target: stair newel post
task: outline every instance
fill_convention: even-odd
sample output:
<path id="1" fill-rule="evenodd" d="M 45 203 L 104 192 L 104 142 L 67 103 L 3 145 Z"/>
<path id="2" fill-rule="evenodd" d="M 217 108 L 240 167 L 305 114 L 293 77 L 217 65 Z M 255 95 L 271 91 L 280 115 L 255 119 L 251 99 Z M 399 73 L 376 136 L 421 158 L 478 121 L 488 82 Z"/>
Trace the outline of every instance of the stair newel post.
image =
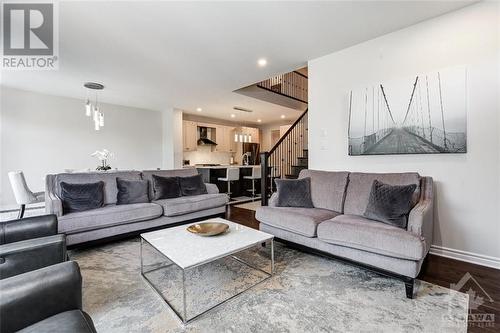
<path id="1" fill-rule="evenodd" d="M 261 152 L 260 156 L 261 164 L 261 205 L 263 206 L 267 206 L 268 204 L 269 181 L 269 173 L 270 175 L 269 168 L 269 153 L 267 152 Z"/>

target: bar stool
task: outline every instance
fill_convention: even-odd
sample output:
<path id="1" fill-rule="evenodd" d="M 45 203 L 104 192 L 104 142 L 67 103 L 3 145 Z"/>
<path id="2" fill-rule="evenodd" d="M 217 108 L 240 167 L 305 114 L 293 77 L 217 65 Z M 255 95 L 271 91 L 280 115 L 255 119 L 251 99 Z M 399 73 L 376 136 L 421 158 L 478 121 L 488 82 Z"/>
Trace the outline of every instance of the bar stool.
<path id="1" fill-rule="evenodd" d="M 244 176 L 244 179 L 250 179 L 252 182 L 252 189 L 250 190 L 252 194 L 252 198 L 256 196 L 255 181 L 256 180 L 261 179 L 261 166 L 255 166 L 253 167 L 252 168 L 252 172 L 251 176 Z"/>
<path id="2" fill-rule="evenodd" d="M 240 173 L 240 169 L 239 168 L 231 167 L 226 169 L 226 177 L 221 177 L 217 179 L 220 181 L 224 181 L 228 183 L 227 188 L 227 194 L 230 199 L 231 194 L 230 185 L 231 185 L 231 181 L 238 181 L 240 176 L 239 171 Z"/>
<path id="3" fill-rule="evenodd" d="M 27 204 L 31 204 L 43 202 L 45 201 L 45 192 L 37 192 L 33 193 L 29 188 L 26 182 L 24 175 L 22 171 L 13 171 L 7 173 L 11 184 L 15 199 L 17 203 L 20 207 L 18 215 L 18 220 L 24 216 L 25 208 Z"/>

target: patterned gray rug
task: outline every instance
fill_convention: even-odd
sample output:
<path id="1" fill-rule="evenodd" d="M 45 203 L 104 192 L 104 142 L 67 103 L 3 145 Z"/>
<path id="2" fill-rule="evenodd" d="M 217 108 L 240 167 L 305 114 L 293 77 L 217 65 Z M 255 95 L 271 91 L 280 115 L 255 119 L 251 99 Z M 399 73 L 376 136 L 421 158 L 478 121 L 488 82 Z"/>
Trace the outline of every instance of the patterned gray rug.
<path id="1" fill-rule="evenodd" d="M 276 248 L 276 275 L 217 308 L 184 327 L 162 300 L 146 283 L 140 275 L 140 244 L 138 239 L 112 243 L 96 248 L 71 251 L 70 256 L 80 264 L 84 281 L 84 308 L 92 317 L 99 332 L 309 332 L 466 332 L 468 298 L 465 294 L 421 281 L 417 284 L 416 298 L 412 301 L 405 298 L 404 285 L 399 281 L 379 276 L 365 270 L 330 259 L 293 250 L 277 243 Z M 231 292 L 261 279 L 263 275 L 250 270 L 233 259 L 223 259 L 194 270 L 188 276 L 189 283 L 188 307 L 190 311 L 197 311 Z M 165 283 L 162 289 L 168 297 L 178 297 L 181 290 L 172 283 L 174 274 L 166 271 L 157 273 L 156 279 Z M 249 260 L 263 258 L 265 249 L 253 249 L 241 254 Z"/>

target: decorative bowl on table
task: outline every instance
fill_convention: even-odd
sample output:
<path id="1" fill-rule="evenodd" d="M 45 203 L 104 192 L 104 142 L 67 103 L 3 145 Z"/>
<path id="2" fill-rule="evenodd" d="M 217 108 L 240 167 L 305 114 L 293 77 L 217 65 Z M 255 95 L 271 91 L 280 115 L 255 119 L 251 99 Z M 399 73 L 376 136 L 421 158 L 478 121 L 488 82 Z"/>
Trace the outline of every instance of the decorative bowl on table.
<path id="1" fill-rule="evenodd" d="M 203 223 L 198 223 L 191 225 L 190 226 L 186 228 L 189 232 L 202 236 L 213 236 L 218 235 L 224 233 L 229 229 L 228 225 L 224 223 L 214 222 L 201 222 Z"/>

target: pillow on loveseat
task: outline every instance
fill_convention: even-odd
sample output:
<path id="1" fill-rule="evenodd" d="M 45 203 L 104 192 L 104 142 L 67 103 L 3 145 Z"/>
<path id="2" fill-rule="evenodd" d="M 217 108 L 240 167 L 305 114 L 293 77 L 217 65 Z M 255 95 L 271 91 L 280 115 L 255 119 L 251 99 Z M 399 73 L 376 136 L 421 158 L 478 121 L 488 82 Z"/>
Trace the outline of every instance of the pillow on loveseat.
<path id="1" fill-rule="evenodd" d="M 180 197 L 182 195 L 180 190 L 179 177 L 165 177 L 154 175 L 152 175 L 153 182 L 153 186 L 154 200 L 168 199 Z"/>
<path id="2" fill-rule="evenodd" d="M 202 175 L 198 175 L 183 177 L 179 177 L 179 182 L 182 196 L 191 196 L 195 195 L 208 194 L 206 186 L 203 181 Z"/>
<path id="3" fill-rule="evenodd" d="M 87 183 L 79 184 L 62 182 L 60 183 L 61 191 L 61 198 L 63 211 L 63 215 L 74 212 L 79 212 L 103 207 L 104 203 L 104 181 L 100 181 L 95 183 Z"/>
<path id="4" fill-rule="evenodd" d="M 149 191 L 148 180 L 129 180 L 118 177 L 117 176 L 116 180 L 118 192 L 117 193 L 117 205 L 129 204 L 142 203 L 149 203 L 149 197 L 148 193 Z"/>
<path id="5" fill-rule="evenodd" d="M 277 198 L 276 207 L 297 207 L 312 208 L 314 207 L 312 202 L 310 185 L 311 187 L 311 181 L 310 176 L 306 178 L 296 179 L 275 179 L 277 190 Z"/>
<path id="6" fill-rule="evenodd" d="M 367 206 L 363 215 L 366 218 L 403 228 L 407 228 L 407 218 L 412 206 L 412 198 L 417 186 L 416 184 L 406 185 L 391 185 L 383 183 L 377 180 L 374 180 L 372 186 Z"/>

